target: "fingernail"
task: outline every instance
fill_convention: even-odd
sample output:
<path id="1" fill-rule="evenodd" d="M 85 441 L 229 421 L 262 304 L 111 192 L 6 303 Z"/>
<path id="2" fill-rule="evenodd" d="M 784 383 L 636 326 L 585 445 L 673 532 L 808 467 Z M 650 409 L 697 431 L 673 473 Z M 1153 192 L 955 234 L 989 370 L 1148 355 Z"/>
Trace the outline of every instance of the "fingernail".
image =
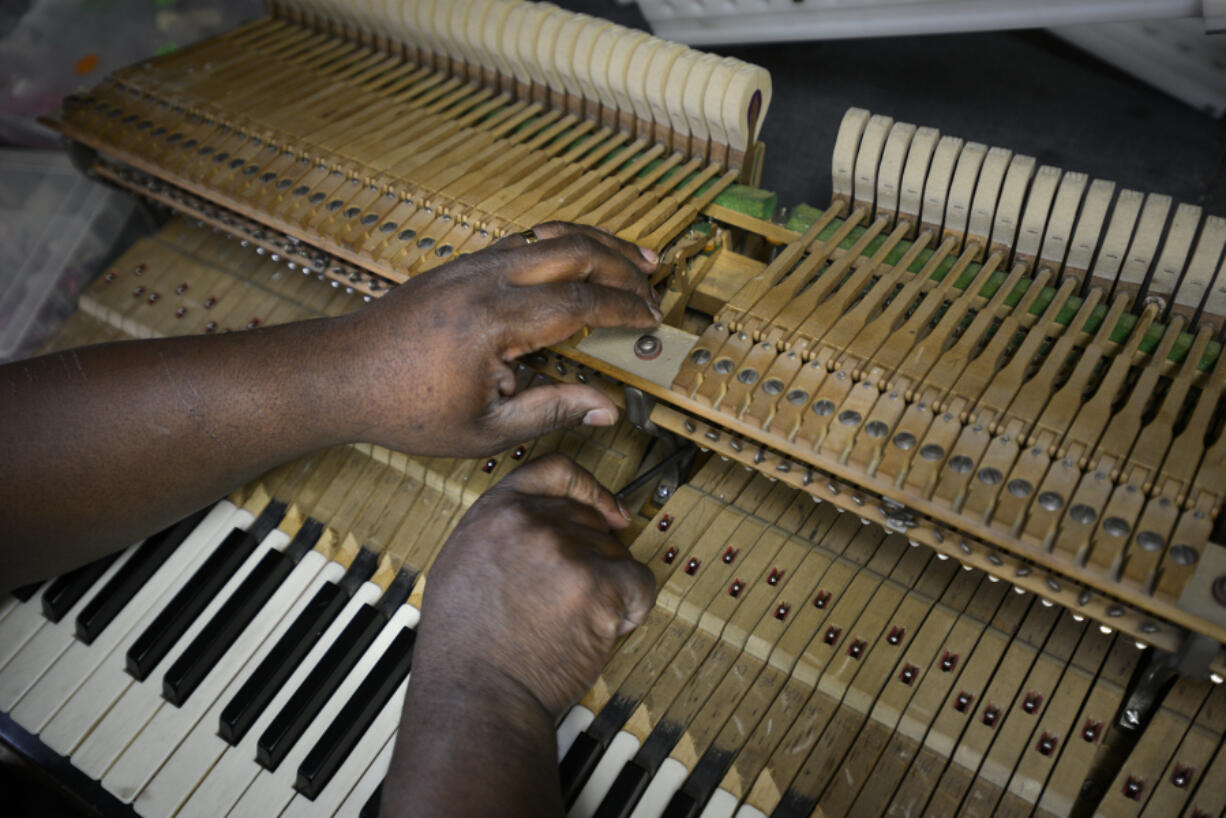
<path id="1" fill-rule="evenodd" d="M 582 422 L 584 425 L 595 426 L 609 426 L 613 425 L 614 421 L 613 415 L 606 409 L 595 409 L 587 412 L 584 416 Z"/>
<path id="2" fill-rule="evenodd" d="M 640 252 L 646 261 L 652 264 L 658 263 L 658 255 L 653 251 L 644 247 L 639 247 Z"/>
<path id="3" fill-rule="evenodd" d="M 619 510 L 623 517 L 628 521 L 631 519 L 631 516 L 625 505 L 622 500 L 618 499 L 617 504 Z"/>
<path id="4" fill-rule="evenodd" d="M 650 311 L 654 318 L 657 322 L 661 322 L 663 319 L 663 315 L 659 308 L 655 305 L 649 302 L 648 305 Z"/>
<path id="5" fill-rule="evenodd" d="M 620 624 L 618 630 L 618 635 L 623 636 L 629 633 L 638 627 L 638 624 L 628 619 L 623 619 Z"/>

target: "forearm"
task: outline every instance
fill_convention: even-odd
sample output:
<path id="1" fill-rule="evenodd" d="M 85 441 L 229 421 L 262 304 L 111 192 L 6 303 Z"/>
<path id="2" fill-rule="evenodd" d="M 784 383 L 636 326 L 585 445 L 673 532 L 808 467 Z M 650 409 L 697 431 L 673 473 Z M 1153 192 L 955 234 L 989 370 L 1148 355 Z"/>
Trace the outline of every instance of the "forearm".
<path id="1" fill-rule="evenodd" d="M 564 814 L 557 771 L 556 740 L 552 718 L 523 688 L 510 683 L 483 679 L 481 673 L 436 672 L 419 664 L 411 678 L 393 757 L 384 785 L 381 815 L 388 816 L 560 816 Z"/>
<path id="2" fill-rule="evenodd" d="M 3 584 L 10 587 L 85 563 L 176 520 L 284 461 L 355 436 L 344 406 L 353 392 L 354 359 L 344 347 L 343 323 L 321 320 L 220 336 L 175 338 L 105 345 L 62 352 L 0 367 L 0 440 L 6 453 L 0 480 L 0 529 L 6 533 L 9 561 Z"/>

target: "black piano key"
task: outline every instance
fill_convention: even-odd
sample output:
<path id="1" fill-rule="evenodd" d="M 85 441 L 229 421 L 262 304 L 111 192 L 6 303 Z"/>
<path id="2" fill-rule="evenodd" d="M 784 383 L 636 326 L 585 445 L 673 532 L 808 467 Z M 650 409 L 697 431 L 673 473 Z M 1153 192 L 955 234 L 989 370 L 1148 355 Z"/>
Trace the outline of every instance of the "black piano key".
<path id="1" fill-rule="evenodd" d="M 628 818 L 649 784 L 653 773 L 633 759 L 626 763 L 618 774 L 609 790 L 596 811 L 595 818 Z"/>
<path id="2" fill-rule="evenodd" d="M 373 641 L 390 617 L 408 597 L 411 590 L 414 574 L 401 569 L 374 606 L 366 605 L 359 609 L 333 644 L 261 736 L 257 744 L 257 762 L 270 770 L 275 770 L 289 750 Z"/>
<path id="3" fill-rule="evenodd" d="M 285 505 L 275 501 L 268 504 L 249 530 L 233 529 L 132 645 L 126 655 L 126 671 L 139 681 L 143 682 L 258 545 L 259 541 L 273 529 L 284 515 Z"/>
<path id="4" fill-rule="evenodd" d="M 77 616 L 75 627 L 77 638 L 86 644 L 92 643 L 200 523 L 211 509 L 205 508 L 187 517 L 146 539 L 133 555 L 88 602 Z"/>
<path id="5" fill-rule="evenodd" d="M 223 710 L 219 720 L 219 735 L 233 746 L 241 741 L 269 703 L 342 610 L 356 589 L 372 575 L 377 565 L 377 558 L 371 551 L 361 550 L 339 583 L 328 582 L 322 585 L 312 599 L 243 684 Z"/>
<path id="6" fill-rule="evenodd" d="M 283 551 L 269 550 L 166 673 L 163 679 L 163 697 L 175 706 L 181 706 L 249 624 L 290 574 L 303 555 L 316 544 L 324 528 L 316 521 L 308 519 Z"/>
<path id="7" fill-rule="evenodd" d="M 381 801 L 383 793 L 383 783 L 381 782 L 363 805 L 360 810 L 358 818 L 379 818 L 381 807 Z"/>
<path id="8" fill-rule="evenodd" d="M 403 628 L 339 712 L 304 759 L 297 772 L 294 788 L 313 800 L 321 793 L 410 671 L 416 635 L 412 629 Z"/>
<path id="9" fill-rule="evenodd" d="M 582 790 L 600 757 L 637 706 L 639 700 L 617 694 L 600 711 L 584 731 L 579 735 L 558 767 L 565 805 L 569 809 Z"/>
<path id="10" fill-rule="evenodd" d="M 702 806 L 692 795 L 680 789 L 671 798 L 661 818 L 699 818 Z"/>
<path id="11" fill-rule="evenodd" d="M 275 770 L 291 748 L 374 639 L 386 621 L 374 607 L 365 604 L 354 615 L 342 632 L 268 726 L 257 742 L 257 762 L 266 769 Z"/>
<path id="12" fill-rule="evenodd" d="M 680 789 L 674 796 L 664 814 L 670 818 L 690 818 L 699 814 L 717 789 L 736 754 L 726 749 L 711 746 L 704 752 Z"/>
<path id="13" fill-rule="evenodd" d="M 43 586 L 45 580 L 41 580 L 15 589 L 10 593 L 21 602 L 25 603 L 32 599 L 39 588 Z"/>
<path id="14" fill-rule="evenodd" d="M 53 580 L 41 596 L 41 604 L 44 616 L 52 622 L 59 622 L 84 596 L 120 555 L 117 551 L 67 573 Z"/>
<path id="15" fill-rule="evenodd" d="M 578 735 L 560 763 L 559 772 L 564 804 L 568 811 L 573 805 L 593 771 L 605 749 L 605 745 L 585 731 Z"/>

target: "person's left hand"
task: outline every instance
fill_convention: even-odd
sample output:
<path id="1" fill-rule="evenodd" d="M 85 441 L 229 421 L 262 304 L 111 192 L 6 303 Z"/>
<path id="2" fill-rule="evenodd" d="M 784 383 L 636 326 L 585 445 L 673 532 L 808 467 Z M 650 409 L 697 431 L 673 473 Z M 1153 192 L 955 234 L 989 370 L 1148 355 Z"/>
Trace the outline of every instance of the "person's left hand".
<path id="1" fill-rule="evenodd" d="M 652 328 L 660 321 L 657 299 L 647 280 L 656 263 L 641 249 L 595 228 L 551 222 L 534 228 L 539 241 L 530 244 L 522 235 L 509 236 L 489 247 L 413 278 L 367 308 L 337 320 L 346 378 L 358 398 L 349 420 L 353 438 L 420 455 L 483 456 L 562 427 L 578 424 L 611 425 L 618 418 L 615 405 L 597 390 L 577 383 L 518 388 L 513 359 L 565 339 L 584 326 Z"/>

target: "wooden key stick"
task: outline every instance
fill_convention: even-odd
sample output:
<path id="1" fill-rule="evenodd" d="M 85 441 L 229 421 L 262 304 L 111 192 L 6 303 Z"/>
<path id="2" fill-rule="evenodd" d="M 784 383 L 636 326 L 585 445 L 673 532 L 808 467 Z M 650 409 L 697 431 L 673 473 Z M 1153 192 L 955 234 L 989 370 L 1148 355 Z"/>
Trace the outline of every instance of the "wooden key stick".
<path id="1" fill-rule="evenodd" d="M 1157 816 L 1179 814 L 1186 804 L 1192 803 L 1192 793 L 1200 787 L 1211 789 L 1217 785 L 1205 774 L 1226 729 L 1226 689 L 1217 684 L 1209 693 L 1179 746 L 1174 752 L 1169 763 L 1153 788 L 1142 815 Z"/>

